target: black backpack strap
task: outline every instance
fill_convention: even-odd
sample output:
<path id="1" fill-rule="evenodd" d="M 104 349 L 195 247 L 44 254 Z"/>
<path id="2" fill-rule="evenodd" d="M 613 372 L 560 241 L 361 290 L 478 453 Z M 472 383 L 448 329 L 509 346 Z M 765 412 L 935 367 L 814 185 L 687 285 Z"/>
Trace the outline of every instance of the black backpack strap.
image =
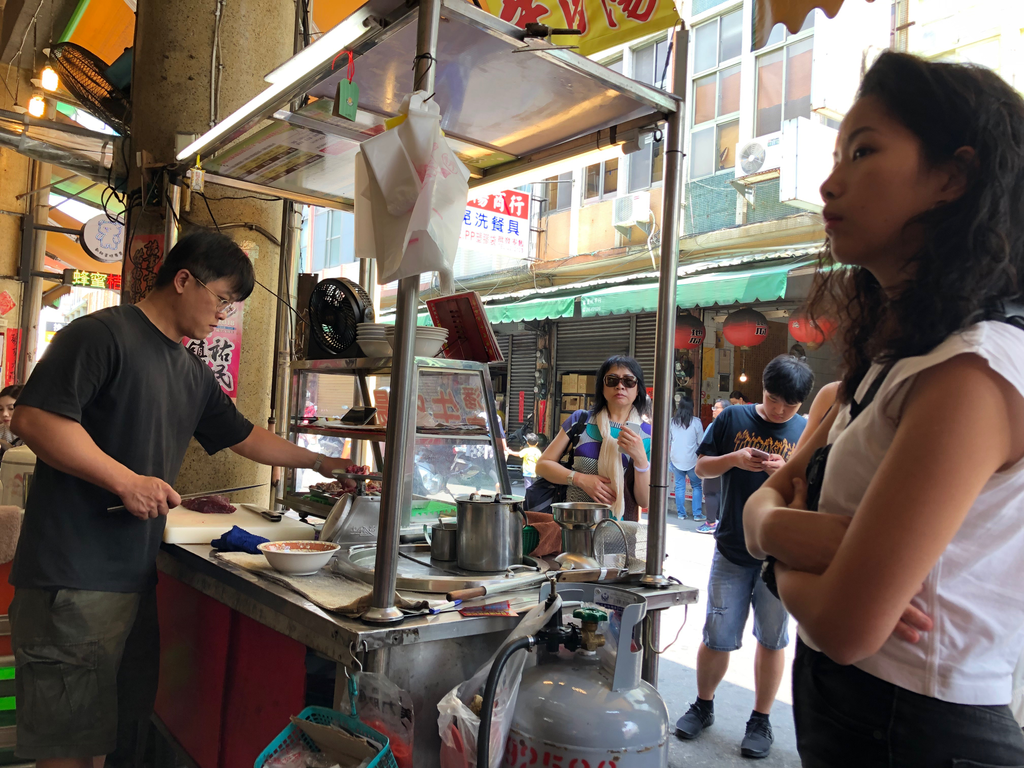
<path id="1" fill-rule="evenodd" d="M 569 446 L 568 453 L 563 457 L 567 460 L 558 462 L 571 470 L 574 460 L 574 453 L 580 437 L 588 424 L 589 418 L 589 412 L 583 417 L 579 417 L 570 429 L 568 434 L 569 440 Z"/>

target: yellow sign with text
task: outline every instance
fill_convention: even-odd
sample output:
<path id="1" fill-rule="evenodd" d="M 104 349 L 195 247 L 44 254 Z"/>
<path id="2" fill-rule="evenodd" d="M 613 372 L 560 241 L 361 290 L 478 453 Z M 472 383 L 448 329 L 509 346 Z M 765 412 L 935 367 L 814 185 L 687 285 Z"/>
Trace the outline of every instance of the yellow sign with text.
<path id="1" fill-rule="evenodd" d="M 556 36 L 552 40 L 557 44 L 577 44 L 582 55 L 590 55 L 672 27 L 680 20 L 673 0 L 480 0 L 482 7 L 490 13 L 523 29 L 529 23 L 541 23 L 553 28 L 573 28 L 583 32 L 580 37 Z"/>

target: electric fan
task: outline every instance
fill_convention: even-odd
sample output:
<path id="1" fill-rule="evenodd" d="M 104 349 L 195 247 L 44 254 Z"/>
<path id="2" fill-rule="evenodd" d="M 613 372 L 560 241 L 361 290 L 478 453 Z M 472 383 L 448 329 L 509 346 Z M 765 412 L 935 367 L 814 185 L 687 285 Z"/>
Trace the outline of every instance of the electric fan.
<path id="1" fill-rule="evenodd" d="M 50 53 L 50 60 L 65 89 L 79 101 L 83 109 L 102 121 L 122 135 L 129 135 L 131 120 L 131 104 L 127 96 L 107 78 L 108 64 L 89 51 L 73 43 L 65 42 L 53 46 Z"/>
<path id="2" fill-rule="evenodd" d="M 306 359 L 318 359 L 362 356 L 356 343 L 357 324 L 374 322 L 374 313 L 369 295 L 358 285 L 346 279 L 327 279 L 318 283 L 311 293 L 309 303 L 309 315 L 310 331 Z"/>

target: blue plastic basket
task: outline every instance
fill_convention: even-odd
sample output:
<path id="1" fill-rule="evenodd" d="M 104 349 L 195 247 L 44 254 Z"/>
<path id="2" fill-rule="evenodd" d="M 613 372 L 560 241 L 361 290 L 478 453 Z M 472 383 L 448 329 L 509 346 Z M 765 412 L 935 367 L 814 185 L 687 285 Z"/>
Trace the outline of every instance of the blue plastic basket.
<path id="1" fill-rule="evenodd" d="M 369 764 L 369 768 L 398 768 L 387 737 L 356 719 L 327 708 L 312 706 L 306 708 L 297 716 L 301 719 L 307 720 L 320 725 L 337 726 L 353 734 L 369 738 L 383 745 L 381 751 Z M 289 724 L 260 755 L 254 763 L 254 768 L 263 768 L 272 757 L 301 744 L 311 751 L 318 752 L 319 750 L 309 737 L 293 724 Z"/>

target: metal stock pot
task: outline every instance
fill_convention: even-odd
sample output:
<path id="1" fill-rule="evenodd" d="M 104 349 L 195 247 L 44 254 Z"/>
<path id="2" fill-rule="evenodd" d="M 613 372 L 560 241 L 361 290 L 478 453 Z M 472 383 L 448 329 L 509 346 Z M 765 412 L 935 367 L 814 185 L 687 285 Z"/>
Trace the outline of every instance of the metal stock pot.
<path id="1" fill-rule="evenodd" d="M 526 521 L 522 497 L 484 493 L 474 493 L 470 495 L 456 498 L 457 512 L 457 564 L 460 569 L 485 572 L 503 571 L 522 562 L 522 528 Z"/>

